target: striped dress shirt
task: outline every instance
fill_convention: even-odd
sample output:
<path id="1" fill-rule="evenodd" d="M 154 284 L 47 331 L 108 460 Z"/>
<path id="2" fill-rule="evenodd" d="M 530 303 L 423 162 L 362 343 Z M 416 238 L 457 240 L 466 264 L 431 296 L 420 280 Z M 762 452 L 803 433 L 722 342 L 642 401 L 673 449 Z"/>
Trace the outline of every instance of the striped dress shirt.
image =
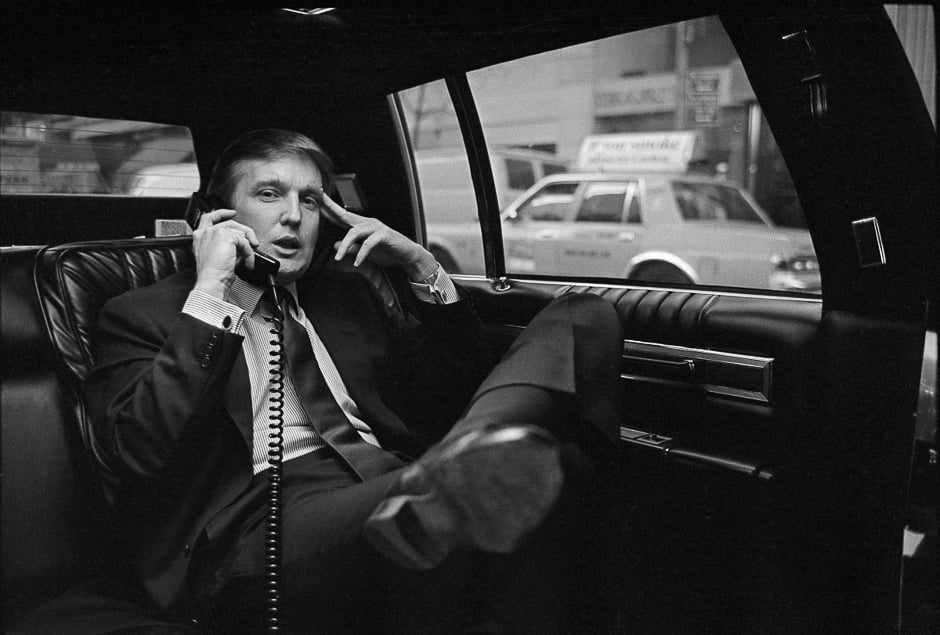
<path id="1" fill-rule="evenodd" d="M 243 349 L 249 372 L 253 421 L 253 470 L 256 475 L 268 468 L 267 443 L 271 398 L 269 369 L 271 324 L 265 320 L 260 301 L 263 290 L 236 277 L 228 294 L 223 300 L 196 290 L 191 291 L 181 311 L 214 326 L 227 328 L 230 332 L 244 336 Z M 349 393 L 322 341 L 296 300 L 296 285 L 292 284 L 287 287 L 293 300 L 288 302 L 290 314 L 284 319 L 296 319 L 306 330 L 316 359 L 330 391 L 346 417 L 364 440 L 376 446 L 381 446 Z M 284 425 L 284 462 L 325 447 L 325 443 L 311 423 L 299 400 L 293 378 L 286 372 L 283 385 L 284 397 L 283 419 Z M 439 269 L 438 287 L 444 290 L 445 301 L 449 303 L 458 300 L 456 289 L 444 270 Z M 425 285 L 412 284 L 412 289 L 419 300 L 430 303 L 435 301 Z"/>

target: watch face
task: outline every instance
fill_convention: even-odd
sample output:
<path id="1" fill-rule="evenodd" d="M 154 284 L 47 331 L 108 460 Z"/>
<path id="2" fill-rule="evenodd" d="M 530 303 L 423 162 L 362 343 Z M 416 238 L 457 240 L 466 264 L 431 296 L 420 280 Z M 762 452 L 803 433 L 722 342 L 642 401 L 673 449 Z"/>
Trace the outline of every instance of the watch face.
<path id="1" fill-rule="evenodd" d="M 433 273 L 428 276 L 424 279 L 424 283 L 430 286 L 436 285 L 439 275 L 441 269 L 439 263 L 437 267 Z"/>

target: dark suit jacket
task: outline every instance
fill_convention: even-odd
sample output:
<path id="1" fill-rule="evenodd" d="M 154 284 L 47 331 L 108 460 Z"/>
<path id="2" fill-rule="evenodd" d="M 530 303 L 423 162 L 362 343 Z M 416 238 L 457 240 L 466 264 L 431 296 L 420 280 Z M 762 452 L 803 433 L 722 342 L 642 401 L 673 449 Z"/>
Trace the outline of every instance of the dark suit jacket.
<path id="1" fill-rule="evenodd" d="M 96 366 L 86 381 L 86 399 L 93 424 L 92 443 L 136 577 L 148 599 L 161 611 L 185 610 L 185 581 L 192 554 L 209 538 L 223 537 L 230 528 L 219 512 L 238 499 L 252 479 L 252 426 L 248 370 L 242 352 L 242 338 L 179 312 L 194 282 L 193 272 L 182 272 L 153 285 L 116 297 L 103 308 L 95 341 Z M 354 274 L 321 272 L 298 284 L 301 305 L 325 343 L 350 393 L 385 449 L 415 456 L 454 422 L 489 368 L 479 322 L 467 297 L 454 304 L 439 306 L 417 302 L 420 321 L 393 319 L 367 279 Z"/>

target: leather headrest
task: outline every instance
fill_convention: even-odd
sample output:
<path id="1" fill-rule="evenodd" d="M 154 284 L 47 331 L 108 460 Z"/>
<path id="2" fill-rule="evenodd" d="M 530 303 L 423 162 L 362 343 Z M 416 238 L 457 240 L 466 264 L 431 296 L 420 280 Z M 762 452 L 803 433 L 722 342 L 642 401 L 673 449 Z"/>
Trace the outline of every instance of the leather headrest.
<path id="1" fill-rule="evenodd" d="M 148 285 L 194 264 L 191 236 L 113 241 L 96 241 L 67 244 L 44 249 L 37 256 L 34 275 L 37 292 L 47 331 L 60 362 L 77 389 L 94 363 L 91 352 L 91 339 L 99 311 L 107 300 L 128 290 Z"/>
<path id="2" fill-rule="evenodd" d="M 61 365 L 77 390 L 94 364 L 91 342 L 98 314 L 106 301 L 129 290 L 149 285 L 163 278 L 194 265 L 191 236 L 181 237 L 137 239 L 118 241 L 93 241 L 67 244 L 44 249 L 37 256 L 34 277 L 47 332 Z M 403 308 L 391 283 L 383 269 L 364 265 L 354 270 L 371 280 L 386 304 L 393 311 L 403 314 Z M 353 270 L 347 263 L 337 263 L 329 259 L 326 267 L 342 270 Z"/>

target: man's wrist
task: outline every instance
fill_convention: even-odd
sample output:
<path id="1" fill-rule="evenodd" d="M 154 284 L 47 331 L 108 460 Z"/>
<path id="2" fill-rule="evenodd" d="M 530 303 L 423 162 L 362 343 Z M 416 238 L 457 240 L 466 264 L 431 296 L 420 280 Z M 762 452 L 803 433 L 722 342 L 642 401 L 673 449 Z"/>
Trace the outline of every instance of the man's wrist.
<path id="1" fill-rule="evenodd" d="M 439 304 L 449 304 L 455 302 L 459 299 L 459 295 L 453 282 L 450 278 L 447 273 L 439 264 L 435 263 L 437 265 L 434 271 L 428 276 L 420 282 L 410 282 L 413 291 L 419 300 L 430 303 Z"/>
<path id="2" fill-rule="evenodd" d="M 426 283 L 425 280 L 437 272 L 439 265 L 434 257 L 430 253 L 426 253 L 426 255 L 413 264 L 405 267 L 405 271 L 410 281 L 417 283 Z"/>
<path id="3" fill-rule="evenodd" d="M 208 281 L 197 281 L 194 286 L 193 290 L 199 291 L 207 295 L 212 296 L 221 300 L 225 300 L 230 286 L 221 281 L 213 280 Z"/>

